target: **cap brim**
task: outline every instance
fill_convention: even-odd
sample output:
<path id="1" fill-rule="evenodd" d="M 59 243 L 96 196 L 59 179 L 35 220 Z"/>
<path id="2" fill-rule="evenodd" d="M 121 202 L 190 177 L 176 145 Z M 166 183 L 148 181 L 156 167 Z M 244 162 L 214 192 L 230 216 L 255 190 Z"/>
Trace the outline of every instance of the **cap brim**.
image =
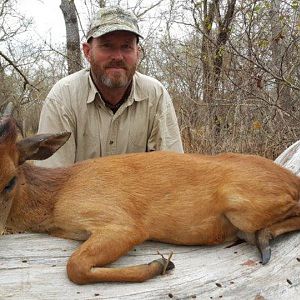
<path id="1" fill-rule="evenodd" d="M 135 30 L 130 27 L 122 25 L 114 25 L 112 26 L 107 26 L 99 28 L 87 36 L 87 40 L 91 38 L 91 37 L 96 38 L 115 31 L 125 31 L 130 32 L 135 34 L 141 38 L 143 38 L 143 37 L 139 32 Z"/>

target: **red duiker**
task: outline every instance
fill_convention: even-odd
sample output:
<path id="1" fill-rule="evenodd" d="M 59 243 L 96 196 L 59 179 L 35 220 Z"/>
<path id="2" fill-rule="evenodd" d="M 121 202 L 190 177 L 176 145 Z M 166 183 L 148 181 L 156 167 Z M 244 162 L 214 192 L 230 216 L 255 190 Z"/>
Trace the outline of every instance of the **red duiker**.
<path id="1" fill-rule="evenodd" d="M 300 229 L 299 204 L 300 178 L 267 159 L 256 156 L 235 154 L 225 154 L 214 156 L 160 152 L 130 154 L 93 159 L 78 163 L 66 168 L 45 169 L 24 162 L 31 159 L 44 159 L 50 156 L 64 144 L 69 137 L 68 133 L 43 135 L 39 135 L 16 141 L 17 131 L 14 119 L 10 117 L 3 117 L 0 123 L 0 226 L 3 230 L 5 226 L 17 230 L 29 230 L 35 232 L 45 232 L 55 236 L 85 241 L 71 256 L 67 265 L 68 277 L 74 282 L 80 284 L 105 281 L 122 281 L 140 282 L 160 274 L 174 267 L 173 263 L 162 258 L 147 264 L 121 268 L 108 268 L 104 266 L 115 261 L 135 246 L 147 240 L 151 240 L 184 245 L 212 245 L 234 240 L 240 237 L 255 243 L 261 252 L 263 263 L 267 263 L 270 258 L 269 240 L 283 233 Z"/>

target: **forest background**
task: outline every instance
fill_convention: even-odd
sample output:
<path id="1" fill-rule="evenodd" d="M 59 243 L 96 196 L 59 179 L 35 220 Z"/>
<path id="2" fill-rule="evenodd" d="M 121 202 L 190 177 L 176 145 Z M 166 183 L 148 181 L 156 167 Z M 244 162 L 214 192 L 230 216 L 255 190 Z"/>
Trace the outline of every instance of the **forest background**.
<path id="1" fill-rule="evenodd" d="M 33 20 L 20 12 L 19 8 L 26 0 L 0 0 L 0 112 L 8 102 L 12 101 L 16 107 L 16 116 L 26 136 L 33 134 L 37 131 L 39 116 L 43 102 L 54 83 L 63 77 L 87 66 L 81 54 L 81 45 L 88 30 L 87 25 L 99 7 L 118 5 L 131 10 L 137 15 L 144 39 L 142 40 L 143 56 L 139 69 L 142 73 L 155 77 L 163 83 L 171 95 L 176 111 L 183 140 L 185 151 L 211 154 L 228 151 L 258 154 L 273 159 L 279 155 L 284 149 L 300 138 L 300 43 L 300 0 L 241 1 L 237 0 L 124 0 L 60 0 L 61 13 L 64 18 L 66 37 L 63 42 L 58 42 L 48 37 L 33 34 L 36 30 Z"/>

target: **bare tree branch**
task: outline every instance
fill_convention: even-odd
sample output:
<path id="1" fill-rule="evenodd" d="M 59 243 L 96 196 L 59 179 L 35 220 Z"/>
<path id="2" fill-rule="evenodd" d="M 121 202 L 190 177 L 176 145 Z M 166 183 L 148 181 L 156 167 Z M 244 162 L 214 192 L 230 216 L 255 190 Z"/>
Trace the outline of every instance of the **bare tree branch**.
<path id="1" fill-rule="evenodd" d="M 20 75 L 22 77 L 24 81 L 23 89 L 25 90 L 27 85 L 28 85 L 37 90 L 38 92 L 38 90 L 35 86 L 31 84 L 29 80 L 27 78 L 15 63 L 1 51 L 0 52 L 0 56 L 1 56 L 16 70 Z"/>
<path id="2" fill-rule="evenodd" d="M 139 18 L 141 18 L 150 11 L 152 10 L 156 7 L 160 5 L 163 1 L 164 0 L 161 0 L 157 1 L 158 2 L 152 4 L 152 5 L 145 9 L 141 12 L 137 13 L 137 18 L 141 19 Z"/>

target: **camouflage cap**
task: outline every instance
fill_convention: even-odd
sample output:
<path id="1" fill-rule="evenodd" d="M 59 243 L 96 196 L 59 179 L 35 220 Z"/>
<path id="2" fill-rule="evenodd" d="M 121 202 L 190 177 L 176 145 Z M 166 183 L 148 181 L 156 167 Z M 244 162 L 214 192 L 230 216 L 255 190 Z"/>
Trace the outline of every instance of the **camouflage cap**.
<path id="1" fill-rule="evenodd" d="M 126 10 L 125 10 L 118 6 L 111 7 L 101 8 L 93 20 L 89 31 L 87 35 L 87 41 L 92 37 L 94 38 L 99 37 L 105 34 L 115 31 L 123 30 L 131 32 L 141 37 L 143 36 L 139 33 L 139 29 L 137 21 L 137 17 L 132 13 Z"/>

